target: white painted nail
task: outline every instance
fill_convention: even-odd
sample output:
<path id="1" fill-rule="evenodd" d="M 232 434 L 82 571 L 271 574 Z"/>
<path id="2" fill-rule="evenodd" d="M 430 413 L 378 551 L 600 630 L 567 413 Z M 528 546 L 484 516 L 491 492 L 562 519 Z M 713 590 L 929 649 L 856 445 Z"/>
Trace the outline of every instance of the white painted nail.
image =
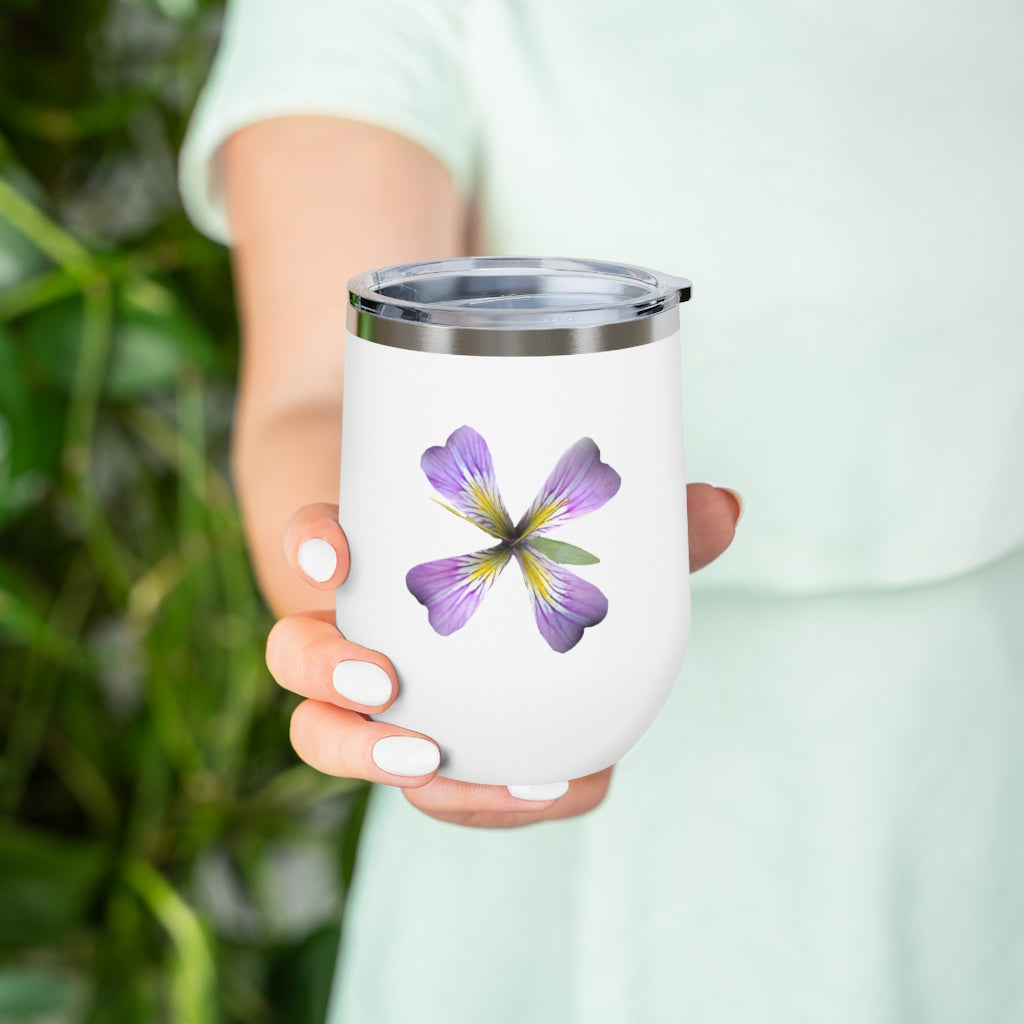
<path id="1" fill-rule="evenodd" d="M 401 776 L 412 777 L 429 774 L 437 769 L 440 763 L 440 751 L 436 744 L 428 740 L 410 736 L 387 736 L 377 741 L 372 748 L 372 758 L 377 767 L 388 773 Z"/>
<path id="2" fill-rule="evenodd" d="M 546 801 L 558 799 L 568 791 L 570 785 L 567 781 L 544 784 L 524 785 L 511 785 L 507 786 L 508 791 L 512 796 L 522 800 L 539 801 Z"/>
<path id="3" fill-rule="evenodd" d="M 732 496 L 738 504 L 739 512 L 734 524 L 734 528 L 738 525 L 744 514 L 745 508 L 745 500 L 740 492 L 728 487 L 720 487 L 719 489 L 724 490 Z"/>
<path id="4" fill-rule="evenodd" d="M 392 681 L 384 670 L 372 662 L 350 661 L 342 661 L 335 665 L 332 674 L 332 682 L 335 689 L 341 696 L 355 703 L 372 707 L 382 705 L 389 701 L 392 693 Z"/>
<path id="5" fill-rule="evenodd" d="M 298 552 L 298 561 L 303 572 L 313 580 L 320 583 L 327 582 L 334 574 L 337 567 L 337 555 L 332 545 L 322 538 L 311 538 L 304 541 L 300 546 Z"/>

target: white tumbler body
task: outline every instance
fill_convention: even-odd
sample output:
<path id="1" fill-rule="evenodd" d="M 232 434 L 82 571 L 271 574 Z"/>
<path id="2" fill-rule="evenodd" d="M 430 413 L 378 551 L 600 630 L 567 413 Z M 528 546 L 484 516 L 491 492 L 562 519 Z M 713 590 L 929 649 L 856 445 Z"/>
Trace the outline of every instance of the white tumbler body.
<path id="1" fill-rule="evenodd" d="M 572 780 L 619 761 L 653 721 L 678 675 L 690 627 L 681 358 L 677 312 L 673 309 L 664 338 L 616 350 L 540 356 L 467 355 L 402 349 L 347 333 L 339 518 L 349 540 L 352 568 L 337 594 L 337 625 L 350 640 L 388 655 L 400 680 L 397 700 L 377 718 L 431 736 L 442 749 L 441 775 L 472 782 L 513 786 Z M 493 487 L 513 527 L 512 540 L 495 535 L 490 519 L 468 517 L 437 479 L 437 472 L 462 473 L 470 439 L 477 457 L 491 460 Z M 484 594 L 471 593 L 472 615 L 451 632 L 452 618 L 438 622 L 423 601 L 427 580 L 435 598 L 459 558 L 489 551 L 481 565 L 465 562 Z M 562 492 L 573 496 L 549 503 L 547 524 L 530 533 L 528 513 L 543 490 L 557 491 L 556 467 L 577 468 L 589 459 L 580 479 Z M 607 611 L 572 641 L 574 593 L 588 608 L 605 601 Z M 551 626 L 544 609 L 556 608 L 563 583 L 569 588 L 568 611 Z M 586 488 L 592 476 L 602 493 L 592 501 Z"/>

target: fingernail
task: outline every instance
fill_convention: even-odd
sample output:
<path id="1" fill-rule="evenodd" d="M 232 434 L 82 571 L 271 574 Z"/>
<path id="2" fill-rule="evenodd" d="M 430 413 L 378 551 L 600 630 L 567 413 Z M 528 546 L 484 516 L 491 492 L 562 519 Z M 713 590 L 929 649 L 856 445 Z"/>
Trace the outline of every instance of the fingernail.
<path id="1" fill-rule="evenodd" d="M 311 538 L 303 541 L 298 550 L 298 561 L 303 572 L 313 580 L 320 583 L 327 582 L 334 574 L 337 567 L 337 556 L 331 544 L 320 538 Z"/>
<path id="2" fill-rule="evenodd" d="M 436 744 L 426 739 L 408 736 L 388 736 L 377 741 L 372 748 L 372 758 L 377 767 L 388 773 L 401 776 L 414 777 L 428 774 L 436 770 L 440 763 L 440 751 Z"/>
<path id="3" fill-rule="evenodd" d="M 335 665 L 332 674 L 332 682 L 335 689 L 341 696 L 356 703 L 368 706 L 379 706 L 389 701 L 392 693 L 392 681 L 384 670 L 372 662 L 350 661 L 342 661 Z"/>
<path id="4" fill-rule="evenodd" d="M 522 800 L 538 801 L 547 801 L 557 799 L 564 795 L 569 790 L 569 785 L 567 781 L 544 784 L 526 785 L 511 785 L 507 786 L 508 791 L 512 796 Z"/>
<path id="5" fill-rule="evenodd" d="M 743 516 L 745 508 L 745 501 L 742 495 L 736 490 L 726 487 L 719 487 L 718 489 L 722 490 L 729 494 L 735 501 L 738 507 L 738 514 L 734 523 L 734 528 L 738 525 Z"/>

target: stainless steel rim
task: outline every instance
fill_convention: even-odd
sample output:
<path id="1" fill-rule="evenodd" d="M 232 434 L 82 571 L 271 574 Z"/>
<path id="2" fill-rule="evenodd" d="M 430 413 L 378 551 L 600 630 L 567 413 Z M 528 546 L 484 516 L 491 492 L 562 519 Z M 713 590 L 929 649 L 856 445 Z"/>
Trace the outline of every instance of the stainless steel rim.
<path id="1" fill-rule="evenodd" d="M 502 330 L 456 327 L 388 319 L 349 307 L 347 317 L 348 330 L 358 338 L 389 347 L 426 353 L 491 357 L 528 357 L 588 354 L 620 350 L 659 341 L 677 332 L 679 328 L 678 306 L 640 319 L 610 324 L 540 329 Z"/>

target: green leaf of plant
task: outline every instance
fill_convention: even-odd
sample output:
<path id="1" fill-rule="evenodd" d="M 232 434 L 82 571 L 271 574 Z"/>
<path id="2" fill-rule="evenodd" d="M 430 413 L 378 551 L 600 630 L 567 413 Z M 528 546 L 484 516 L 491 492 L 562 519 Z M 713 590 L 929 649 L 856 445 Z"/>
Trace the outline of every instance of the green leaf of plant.
<path id="1" fill-rule="evenodd" d="M 35 392 L 26 378 L 14 338 L 0 326 L 0 528 L 42 500 L 48 490 L 50 477 L 55 473 L 62 444 L 65 402 L 54 402 L 53 396 Z"/>
<path id="2" fill-rule="evenodd" d="M 3 880 L 5 898 L 0 903 L 0 950 L 66 940 L 69 929 L 82 925 L 107 863 L 107 853 L 100 845 L 73 841 L 39 832 L 7 827 L 0 837 L 0 876 Z"/>
<path id="3" fill-rule="evenodd" d="M 4 216 L 0 216 L 0 293 L 6 292 L 48 266 L 50 261 L 35 245 Z M 0 178 L 26 198 L 35 203 L 45 202 L 44 194 L 38 184 L 23 167 L 15 163 L 4 155 L 0 155 Z"/>
<path id="4" fill-rule="evenodd" d="M 323 1021 L 327 1012 L 332 980 L 335 969 L 339 931 L 338 926 L 326 926 L 282 951 L 272 963 L 268 981 L 269 997 L 275 1019 L 286 1019 L 293 1024 L 318 1024 Z"/>
<path id="5" fill-rule="evenodd" d="M 79 646 L 48 621 L 47 596 L 17 563 L 9 563 L 4 559 L 0 564 L 0 641 L 24 644 L 33 649 L 41 658 L 70 669 L 81 669 L 88 666 L 88 656 Z M 4 849 L 0 837 L 0 858 Z"/>
<path id="6" fill-rule="evenodd" d="M 194 320 L 174 293 L 152 282 L 136 281 L 120 290 L 117 297 L 114 336 L 105 389 L 107 395 L 115 399 L 130 399 L 172 387 L 186 364 L 207 368 L 212 358 L 212 344 L 203 327 Z"/>
<path id="7" fill-rule="evenodd" d="M 174 388 L 184 367 L 191 365 L 207 367 L 213 359 L 213 348 L 205 329 L 194 320 L 174 293 L 151 282 L 135 282 L 118 289 L 115 298 L 113 337 L 103 385 L 104 396 L 115 401 L 131 400 Z M 82 338 L 82 299 L 74 296 L 53 303 L 27 317 L 24 333 L 24 345 L 32 378 L 46 389 L 62 394 L 71 390 L 78 361 Z"/>
<path id="8" fill-rule="evenodd" d="M 568 543 L 543 537 L 530 539 L 529 544 L 541 553 L 558 564 L 583 565 L 599 563 L 600 559 L 583 549 Z"/>
<path id="9" fill-rule="evenodd" d="M 76 1004 L 81 1002 L 81 984 L 72 976 L 43 968 L 21 965 L 0 968 L 0 1020 L 7 1024 L 22 1022 L 26 1024 L 38 1024 L 41 1020 L 74 1019 L 71 1015 Z"/>
<path id="10" fill-rule="evenodd" d="M 47 261 L 31 244 L 25 237 L 12 228 L 4 219 L 0 217 L 0 292 L 5 292 L 46 268 Z"/>

